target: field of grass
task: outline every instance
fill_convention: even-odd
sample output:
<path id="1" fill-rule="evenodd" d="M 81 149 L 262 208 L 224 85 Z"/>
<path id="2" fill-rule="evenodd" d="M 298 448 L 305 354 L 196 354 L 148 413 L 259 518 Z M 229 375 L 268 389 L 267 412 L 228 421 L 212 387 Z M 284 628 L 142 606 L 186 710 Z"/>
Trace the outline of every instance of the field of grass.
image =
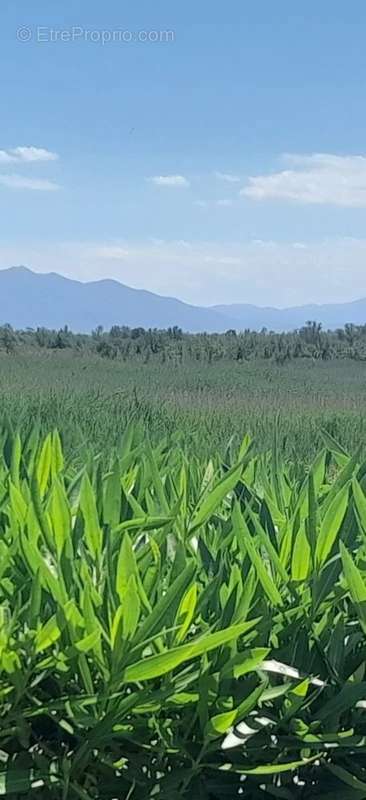
<path id="1" fill-rule="evenodd" d="M 139 420 L 154 442 L 165 436 L 180 437 L 183 448 L 192 452 L 208 454 L 224 451 L 229 439 L 235 435 L 239 441 L 247 431 L 264 447 L 271 446 L 275 415 L 280 414 L 280 432 L 285 453 L 299 462 L 310 462 L 321 445 L 320 428 L 325 428 L 351 452 L 366 439 L 366 363 L 348 360 L 316 361 L 300 360 L 282 366 L 266 361 L 235 362 L 231 361 L 208 364 L 192 362 L 179 365 L 113 360 L 67 351 L 43 351 L 26 354 L 0 355 L 0 410 L 25 431 L 38 420 L 44 433 L 57 427 L 62 436 L 67 452 L 78 452 L 83 460 L 86 443 L 96 450 L 107 450 L 118 442 L 131 416 Z"/>

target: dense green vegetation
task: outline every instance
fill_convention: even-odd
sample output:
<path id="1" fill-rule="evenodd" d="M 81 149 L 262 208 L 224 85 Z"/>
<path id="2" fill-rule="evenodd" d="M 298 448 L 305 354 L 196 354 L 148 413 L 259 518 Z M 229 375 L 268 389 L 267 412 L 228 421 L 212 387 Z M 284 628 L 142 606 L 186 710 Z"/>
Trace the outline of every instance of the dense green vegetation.
<path id="1" fill-rule="evenodd" d="M 284 451 L 293 461 L 309 463 L 321 445 L 320 429 L 324 428 L 352 452 L 366 439 L 366 364 L 347 359 L 324 361 L 301 359 L 281 366 L 271 361 L 257 359 L 243 362 L 225 360 L 209 363 L 194 360 L 181 364 L 151 360 L 147 364 L 140 360 L 104 359 L 95 354 L 82 351 L 44 349 L 0 354 L 0 408 L 26 436 L 36 422 L 45 435 L 56 426 L 62 434 L 66 454 L 84 461 L 88 446 L 108 454 L 111 446 L 117 445 L 132 415 L 155 442 L 165 437 L 178 441 L 185 452 L 209 455 L 219 452 L 222 456 L 232 435 L 239 441 L 247 431 L 255 437 L 259 447 L 270 447 L 272 440 L 275 415 L 280 412 L 280 435 Z"/>
<path id="2" fill-rule="evenodd" d="M 73 333 L 66 327 L 58 331 L 47 330 L 43 328 L 15 331 L 8 325 L 0 326 L 0 348 L 9 354 L 17 350 L 74 350 L 95 353 L 105 358 L 147 362 L 154 361 L 180 364 L 193 361 L 212 363 L 216 361 L 229 360 L 241 362 L 253 359 L 273 360 L 280 365 L 295 359 L 329 360 L 335 358 L 366 360 L 366 325 L 358 326 L 351 324 L 335 331 L 324 331 L 320 323 L 309 321 L 305 326 L 296 331 L 285 333 L 275 333 L 264 329 L 260 332 L 228 330 L 225 334 L 189 334 L 176 327 L 165 330 L 136 328 L 115 325 L 106 333 L 101 326 L 88 335 Z"/>
<path id="3" fill-rule="evenodd" d="M 187 336 L 178 331 L 96 331 L 90 338 L 64 332 L 0 330 L 0 629 L 0 793 L 14 800 L 139 800 L 230 799 L 359 800 L 366 797 L 366 450 L 365 446 L 366 366 L 363 362 L 363 332 L 326 334 L 309 326 L 306 332 L 284 335 L 229 332 L 221 336 Z M 310 336 L 332 343 L 324 356 Z M 292 354 L 279 357 L 285 342 Z"/>
<path id="4" fill-rule="evenodd" d="M 277 798 L 360 800 L 366 796 L 366 645 L 366 467 L 357 451 L 351 457 L 327 435 L 311 468 L 300 475 L 284 463 L 276 433 L 271 452 L 260 455 L 249 439 L 227 448 L 225 458 L 186 457 L 180 448 L 164 441 L 152 448 L 137 429 L 128 426 L 117 450 L 111 449 L 105 463 L 91 450 L 81 470 L 77 459 L 64 457 L 57 432 L 42 440 L 35 429 L 25 442 L 7 425 L 0 435 L 0 792 L 15 800 L 27 797 L 36 800 L 127 800 L 243 797 L 253 800 Z"/>

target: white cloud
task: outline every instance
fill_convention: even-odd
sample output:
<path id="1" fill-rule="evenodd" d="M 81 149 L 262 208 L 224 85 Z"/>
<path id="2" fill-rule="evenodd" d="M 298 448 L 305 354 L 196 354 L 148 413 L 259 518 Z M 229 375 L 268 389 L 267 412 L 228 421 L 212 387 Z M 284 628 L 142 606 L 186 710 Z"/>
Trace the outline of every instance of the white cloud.
<path id="1" fill-rule="evenodd" d="M 117 246 L 113 245 L 105 245 L 94 249 L 94 257 L 102 259 L 113 260 L 123 260 L 129 257 L 130 251 L 124 247 Z"/>
<path id="2" fill-rule="evenodd" d="M 232 199 L 228 198 L 223 198 L 211 203 L 212 206 L 225 207 L 230 207 L 234 204 L 233 203 Z M 207 201 L 201 200 L 196 200 L 192 202 L 196 206 L 200 208 L 206 208 L 210 205 Z"/>
<path id="3" fill-rule="evenodd" d="M 242 258 L 233 256 L 208 255 L 204 257 L 204 262 L 208 264 L 216 264 L 227 266 L 236 266 L 241 264 Z"/>
<path id="4" fill-rule="evenodd" d="M 23 189 L 41 191 L 55 191 L 59 189 L 59 185 L 49 180 L 37 178 L 30 178 L 15 174 L 0 174 L 0 185 L 13 189 Z"/>
<path id="5" fill-rule="evenodd" d="M 18 146 L 18 147 L 6 150 L 0 150 L 0 166 L 15 163 L 20 166 L 36 162 L 41 162 L 54 161 L 58 159 L 58 155 L 46 149 L 32 146 Z M 27 177 L 17 174 L 5 174 L 0 172 L 0 185 L 12 189 L 25 189 L 39 191 L 55 191 L 60 187 L 53 181 L 35 177 Z"/>
<path id="6" fill-rule="evenodd" d="M 158 186 L 166 187 L 170 187 L 185 188 L 190 186 L 189 182 L 184 176 L 180 175 L 167 175 L 163 176 L 154 176 L 148 179 L 151 182 Z"/>
<path id="7" fill-rule="evenodd" d="M 241 190 L 241 194 L 253 199 L 262 200 L 282 200 L 308 204 L 315 204 L 334 205 L 342 207 L 366 207 L 366 157 L 361 155 L 355 156 L 339 156 L 331 154 L 314 153 L 309 155 L 293 154 L 287 154 L 282 157 L 290 168 L 277 172 L 250 177 L 246 186 Z"/>
<path id="8" fill-rule="evenodd" d="M 181 240 L 176 240 L 175 243 L 178 247 L 188 249 L 192 247 L 192 243 L 186 240 L 180 239 Z"/>
<path id="9" fill-rule="evenodd" d="M 17 163 L 26 163 L 46 161 L 53 161 L 58 159 L 58 154 L 55 153 L 43 148 L 39 148 L 32 146 L 19 146 L 15 148 L 6 150 L 0 150 L 0 164 Z"/>
<path id="10" fill-rule="evenodd" d="M 341 302 L 366 296 L 366 239 L 339 238 L 313 242 L 258 240 L 239 242 L 144 240 L 146 241 L 119 240 L 79 242 L 25 242 L 6 247 L 3 236 L 0 248 L 0 269 L 16 264 L 23 264 L 41 272 L 55 271 L 83 281 L 112 278 L 137 288 L 143 288 L 163 295 L 176 296 L 188 302 L 204 305 L 241 302 L 261 305 L 284 306 L 298 305 L 311 302 Z"/>
<path id="11" fill-rule="evenodd" d="M 234 174 L 228 173 L 222 173 L 218 171 L 214 172 L 216 178 L 225 182 L 232 183 L 237 183 L 241 181 L 240 177 Z"/>

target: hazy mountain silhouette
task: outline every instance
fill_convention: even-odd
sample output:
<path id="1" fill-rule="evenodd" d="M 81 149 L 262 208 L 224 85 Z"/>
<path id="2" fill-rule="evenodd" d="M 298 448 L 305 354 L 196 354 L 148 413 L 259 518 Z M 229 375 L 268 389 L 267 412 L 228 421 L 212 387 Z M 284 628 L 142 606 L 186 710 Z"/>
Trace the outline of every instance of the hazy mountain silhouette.
<path id="1" fill-rule="evenodd" d="M 349 302 L 333 304 L 310 304 L 280 309 L 272 307 L 259 307 L 248 304 L 219 305 L 211 307 L 220 313 L 224 313 L 235 320 L 233 327 L 242 329 L 247 328 L 254 330 L 260 330 L 265 327 L 269 330 L 278 331 L 289 331 L 304 326 L 308 320 L 321 322 L 325 329 L 335 329 L 349 323 L 359 325 L 366 324 L 366 298 Z"/>
<path id="2" fill-rule="evenodd" d="M 56 329 L 67 325 L 75 332 L 89 332 L 100 324 L 107 330 L 114 324 L 132 327 L 165 328 L 177 325 L 186 331 L 199 332 L 221 332 L 231 328 L 259 330 L 265 327 L 270 330 L 281 331 L 298 328 L 310 320 L 321 322 L 325 328 L 342 327 L 345 323 L 366 324 L 366 299 L 342 304 L 308 305 L 285 309 L 265 308 L 244 304 L 222 305 L 211 307 L 201 307 L 190 305 L 174 298 L 165 297 L 143 290 L 134 289 L 113 280 L 103 280 L 84 283 L 66 278 L 56 273 L 43 274 L 34 272 L 24 267 L 13 267 L 5 270 L 0 270 L 0 324 L 8 323 L 19 329 L 42 326 Z"/>
<path id="3" fill-rule="evenodd" d="M 103 280 L 84 283 L 66 278 L 56 273 L 42 274 L 34 272 L 24 267 L 15 267 L 0 271 L 0 323 L 7 322 L 17 328 L 44 326 L 50 328 L 60 328 L 67 324 L 75 332 L 89 332 L 100 324 L 107 330 L 114 324 L 132 327 L 161 328 L 177 325 L 185 330 L 198 331 L 226 329 L 221 312 L 191 306 L 173 298 L 163 297 L 147 291 L 134 289 L 113 280 Z"/>

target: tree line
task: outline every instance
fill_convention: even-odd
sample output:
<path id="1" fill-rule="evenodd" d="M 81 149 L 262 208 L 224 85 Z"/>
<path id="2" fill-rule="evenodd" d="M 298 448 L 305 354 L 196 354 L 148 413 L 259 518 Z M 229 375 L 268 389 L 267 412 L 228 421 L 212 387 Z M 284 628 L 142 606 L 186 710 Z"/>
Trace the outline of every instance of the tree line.
<path id="1" fill-rule="evenodd" d="M 366 325 L 348 324 L 334 331 L 324 330 L 319 322 L 310 321 L 295 331 L 279 333 L 264 329 L 259 332 L 248 330 L 241 331 L 229 330 L 224 333 L 200 333 L 196 334 L 186 333 L 176 326 L 164 330 L 156 329 L 132 328 L 114 325 L 108 332 L 99 327 L 88 334 L 74 333 L 66 326 L 59 330 L 51 330 L 41 327 L 35 329 L 15 330 L 8 324 L 0 326 L 0 350 L 10 355 L 28 351 L 69 350 L 82 354 L 94 354 L 103 358 L 129 360 L 171 362 L 199 361 L 210 363 L 225 359 L 240 362 L 256 359 L 272 360 L 280 365 L 296 359 L 326 360 L 348 358 L 356 360 L 366 360 Z"/>

